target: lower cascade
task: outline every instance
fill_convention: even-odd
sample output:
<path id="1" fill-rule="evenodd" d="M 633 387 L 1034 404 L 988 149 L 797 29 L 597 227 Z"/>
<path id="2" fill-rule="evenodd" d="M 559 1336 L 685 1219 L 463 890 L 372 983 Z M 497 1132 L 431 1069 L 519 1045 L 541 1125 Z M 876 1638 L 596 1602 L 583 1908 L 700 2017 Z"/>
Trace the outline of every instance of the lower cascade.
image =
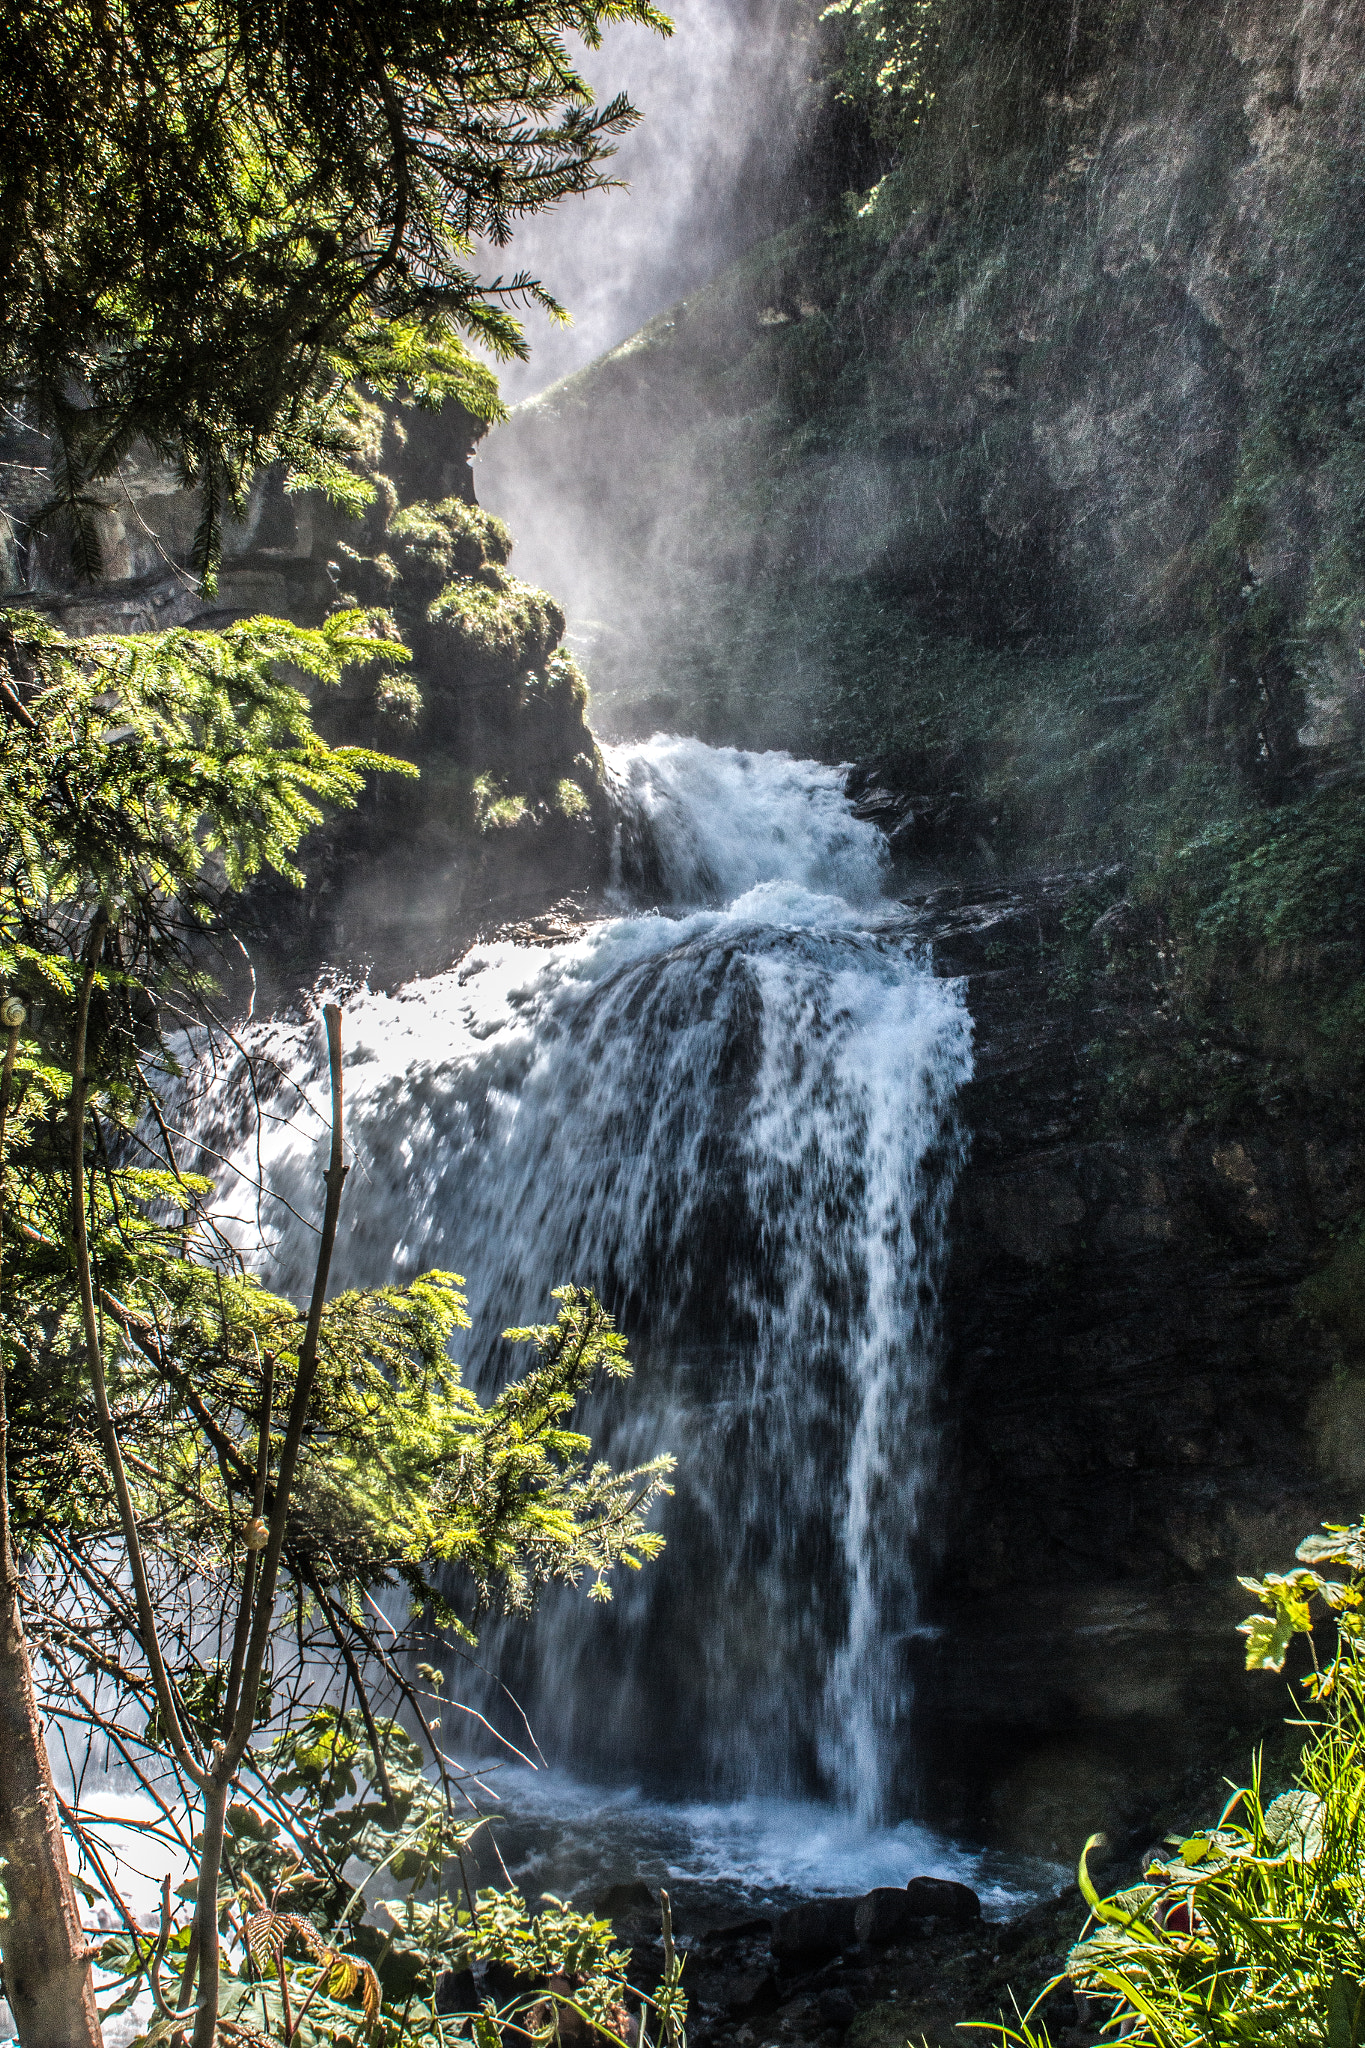
<path id="1" fill-rule="evenodd" d="M 444 975 L 345 999 L 348 1136 L 355 1150 L 333 1284 L 373 1283 L 442 1266 L 465 1274 L 475 1322 L 462 1351 L 469 1379 L 485 1389 L 517 1362 L 500 1331 L 549 1316 L 551 1287 L 571 1281 L 596 1289 L 629 1339 L 636 1379 L 601 1395 L 583 1425 L 614 1461 L 677 1455 L 664 1558 L 622 1583 L 606 1607 L 566 1588 L 548 1598 L 533 1628 L 485 1630 L 478 1655 L 517 1700 L 546 1759 L 583 1777 L 694 1797 L 815 1796 L 871 1825 L 904 1810 L 917 1522 L 933 1458 L 930 1406 L 946 1214 L 963 1147 L 954 1101 L 971 1068 L 971 1023 L 956 983 L 935 977 L 908 913 L 882 895 L 882 835 L 851 815 L 838 769 L 662 736 L 606 750 L 620 808 L 615 912 L 557 945 L 481 944 Z M 189 1076 L 186 1112 L 217 1176 L 229 1225 L 273 1288 L 307 1295 L 324 1128 L 319 1034 L 313 1019 L 251 1026 L 260 1126 L 242 1061 L 204 1060 Z M 462 1667 L 456 1690 L 495 1719 L 503 1692 Z"/>

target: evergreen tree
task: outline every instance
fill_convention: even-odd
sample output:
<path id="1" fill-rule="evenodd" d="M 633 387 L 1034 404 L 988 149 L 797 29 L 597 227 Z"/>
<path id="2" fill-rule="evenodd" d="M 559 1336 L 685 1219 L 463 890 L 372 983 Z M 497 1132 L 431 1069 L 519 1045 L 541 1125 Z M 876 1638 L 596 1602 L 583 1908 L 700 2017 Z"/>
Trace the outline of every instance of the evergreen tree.
<path id="1" fill-rule="evenodd" d="M 595 47 L 606 24 L 630 20 L 668 31 L 651 0 L 405 0 L 357 8 L 338 0 L 15 0 L 0 12 L 0 384 L 55 441 L 54 491 L 41 517 L 65 524 L 81 568 L 96 574 L 98 490 L 139 436 L 176 462 L 203 494 L 198 560 L 212 574 L 223 505 L 238 503 L 255 468 L 274 461 L 345 500 L 359 488 L 348 466 L 352 382 L 408 386 L 431 402 L 452 394 L 484 420 L 500 416 L 496 381 L 460 338 L 474 336 L 498 357 L 526 353 L 512 307 L 529 298 L 558 310 L 532 277 L 477 274 L 476 244 L 504 246 L 518 218 L 603 184 L 615 139 L 637 116 L 621 96 L 598 109 L 570 54 L 570 37 Z"/>
<path id="2" fill-rule="evenodd" d="M 235 892 L 264 867 L 296 877 L 292 856 L 323 803 L 353 802 L 365 772 L 407 768 L 380 755 L 322 744 L 286 668 L 334 683 L 347 663 L 402 660 L 386 614 L 349 611 L 313 631 L 256 619 L 226 631 L 68 640 L 32 618 L 8 616 L 0 646 L 0 966 L 7 1043 L 0 1095 L 0 1570 L 0 1848 L 7 1894 L 0 1943 L 23 2048 L 98 2041 L 89 1970 L 43 1739 L 23 1604 L 38 1618 L 66 1711 L 93 1677 L 87 1715 L 128 1755 L 149 1749 L 170 1762 L 201 1807 L 193 1944 L 181 1954 L 181 2010 L 199 2048 L 212 2048 L 220 2005 L 220 1877 L 231 1795 L 251 1757 L 263 1696 L 280 1677 L 281 1589 L 320 1615 L 358 1697 L 386 1807 L 395 1797 L 361 1664 L 376 1648 L 360 1617 L 363 1596 L 376 1585 L 405 1581 L 418 1602 L 464 1631 L 492 1602 L 523 1612 L 550 1579 L 593 1582 L 658 1550 L 643 1524 L 668 1461 L 623 1474 L 591 1463 L 588 1440 L 565 1426 L 577 1396 L 599 1372 L 623 1373 L 622 1343 L 593 1297 L 565 1289 L 555 1324 L 508 1335 L 535 1344 L 537 1364 L 485 1408 L 461 1384 L 446 1345 L 465 1317 L 458 1276 L 431 1272 L 409 1286 L 326 1296 L 343 1178 L 340 1011 L 329 1010 L 334 1129 L 315 1285 L 307 1311 L 260 1289 L 215 1230 L 206 1182 L 182 1170 L 160 1103 L 175 1028 L 213 1014 L 202 952 Z M 441 1825 L 425 1852 L 438 1870 L 454 1839 Z M 122 1545 L 127 1570 L 109 1573 L 110 1545 Z"/>

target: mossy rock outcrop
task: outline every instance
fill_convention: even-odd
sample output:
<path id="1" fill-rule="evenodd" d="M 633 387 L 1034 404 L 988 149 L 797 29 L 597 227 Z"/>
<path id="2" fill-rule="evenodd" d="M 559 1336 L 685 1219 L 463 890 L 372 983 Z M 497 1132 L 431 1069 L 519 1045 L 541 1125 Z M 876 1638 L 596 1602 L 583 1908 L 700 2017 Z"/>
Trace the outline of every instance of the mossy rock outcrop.
<path id="1" fill-rule="evenodd" d="M 609 819 L 601 757 L 587 722 L 587 682 L 563 646 L 564 613 L 554 598 L 509 573 L 513 536 L 474 500 L 470 456 L 482 428 L 456 406 L 440 416 L 375 410 L 360 461 L 375 494 L 363 518 L 349 520 L 311 496 L 292 496 L 277 474 L 258 478 L 243 520 L 228 527 L 218 590 L 207 599 L 186 570 L 197 515 L 193 495 L 150 459 L 132 465 L 133 490 L 103 515 L 109 576 L 97 586 L 76 587 L 58 548 L 42 541 L 7 563 L 13 593 L 48 610 L 72 631 L 147 631 L 171 624 L 217 625 L 263 611 L 311 624 L 337 604 L 358 603 L 390 610 L 412 661 L 315 695 L 315 722 L 330 741 L 376 747 L 419 765 L 419 782 L 373 777 L 354 810 L 316 829 L 304 850 L 305 892 L 263 882 L 247 900 L 248 937 L 266 991 L 287 995 L 322 965 L 387 981 L 444 968 L 479 931 L 571 903 L 606 877 Z M 35 437 L 12 428 L 0 452 L 0 500 L 18 516 L 43 452 Z"/>

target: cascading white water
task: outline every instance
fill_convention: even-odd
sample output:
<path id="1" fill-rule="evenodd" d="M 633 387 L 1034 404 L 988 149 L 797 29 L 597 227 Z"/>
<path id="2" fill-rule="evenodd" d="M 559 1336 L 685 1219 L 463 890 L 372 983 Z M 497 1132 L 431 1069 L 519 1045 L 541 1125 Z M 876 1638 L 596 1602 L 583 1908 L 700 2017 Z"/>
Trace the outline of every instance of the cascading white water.
<path id="1" fill-rule="evenodd" d="M 818 1792 L 873 1820 L 893 1801 L 906 1696 L 905 1649 L 915 1627 L 913 1556 L 920 1494 L 930 1467 L 928 1412 L 945 1216 L 961 1148 L 953 1101 L 970 1068 L 970 1023 L 956 984 L 934 977 L 905 912 L 882 899 L 881 835 L 851 816 L 838 770 L 659 736 L 608 753 L 622 808 L 621 913 L 552 948 L 485 944 L 444 976 L 346 1000 L 348 1127 L 357 1155 L 334 1268 L 338 1282 L 373 1282 L 441 1265 L 466 1273 L 477 1322 L 462 1355 L 481 1385 L 516 1363 L 497 1333 L 548 1314 L 550 1287 L 570 1279 L 597 1289 L 630 1337 L 637 1378 L 597 1400 L 586 1425 L 613 1460 L 636 1461 L 668 1448 L 680 1459 L 665 1558 L 622 1586 L 605 1610 L 567 1591 L 552 1596 L 534 1627 L 487 1639 L 548 1755 L 598 1776 L 715 1792 Z M 291 1212 L 315 1208 L 323 1124 L 300 1105 L 321 1098 L 319 1035 L 313 1021 L 259 1026 L 251 1036 L 267 1117 L 257 1133 L 239 1066 L 191 1077 L 197 1133 L 284 1200 L 222 1191 L 246 1244 L 264 1217 L 268 1281 L 302 1295 L 310 1279 L 313 1241 Z"/>

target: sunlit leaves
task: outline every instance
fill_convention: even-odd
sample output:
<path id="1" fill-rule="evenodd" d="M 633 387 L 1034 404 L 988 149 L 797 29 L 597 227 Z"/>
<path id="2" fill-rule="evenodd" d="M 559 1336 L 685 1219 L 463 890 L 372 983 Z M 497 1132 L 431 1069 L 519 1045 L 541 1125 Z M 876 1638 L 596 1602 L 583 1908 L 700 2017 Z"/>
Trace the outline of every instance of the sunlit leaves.
<path id="1" fill-rule="evenodd" d="M 834 76 L 841 96 L 862 108 L 879 134 L 898 140 L 906 128 L 916 123 L 932 100 L 929 71 L 942 11 L 942 0 L 836 0 L 824 10 L 822 20 L 841 24 L 845 34 L 843 56 Z"/>
<path id="2" fill-rule="evenodd" d="M 1365 1523 L 1353 1525 L 1326 1524 L 1324 1533 L 1309 1537 L 1297 1548 L 1300 1568 L 1284 1575 L 1269 1574 L 1261 1580 L 1242 1578 L 1239 1583 L 1256 1594 L 1266 1612 L 1253 1614 L 1239 1625 L 1247 1640 L 1247 1668 L 1279 1671 L 1295 1636 L 1309 1636 L 1325 1613 L 1335 1618 L 1338 1654 L 1324 1671 L 1316 1667 L 1305 1683 L 1315 1697 L 1325 1697 L 1335 1681 L 1343 1651 L 1360 1641 L 1365 1624 Z M 1311 1567 L 1318 1564 L 1341 1564 L 1353 1575 L 1347 1579 L 1330 1579 Z"/>
<path id="3" fill-rule="evenodd" d="M 1362 1932 L 1365 1928 L 1365 1676 L 1357 1624 L 1365 1568 L 1365 1524 L 1333 1525 L 1299 1546 L 1300 1569 L 1245 1582 L 1267 1609 L 1243 1624 L 1257 1668 L 1281 1669 L 1287 1645 L 1325 1620 L 1337 1628 L 1333 1655 L 1308 1681 L 1319 1712 L 1303 1725 L 1306 1739 L 1294 1785 L 1271 1799 L 1263 1791 L 1259 1760 L 1250 1785 L 1233 1795 L 1215 1827 L 1184 1839 L 1168 1838 L 1166 1859 L 1150 1862 L 1143 1885 L 1102 1899 L 1082 1858 L 1079 1879 L 1092 1919 L 1066 1961 L 1070 1982 L 1105 2009 L 1105 2034 L 1144 2048 L 1299 2048 L 1310 2041 L 1331 2048 L 1360 2048 L 1365 2014 Z M 1021 2048 L 1045 2048 L 1047 2037 L 1037 2018 L 1041 1997 L 1018 2024 L 988 2030 Z M 1351 1576 L 1341 1581 L 1321 1580 L 1311 1564 L 1341 1565 Z"/>

